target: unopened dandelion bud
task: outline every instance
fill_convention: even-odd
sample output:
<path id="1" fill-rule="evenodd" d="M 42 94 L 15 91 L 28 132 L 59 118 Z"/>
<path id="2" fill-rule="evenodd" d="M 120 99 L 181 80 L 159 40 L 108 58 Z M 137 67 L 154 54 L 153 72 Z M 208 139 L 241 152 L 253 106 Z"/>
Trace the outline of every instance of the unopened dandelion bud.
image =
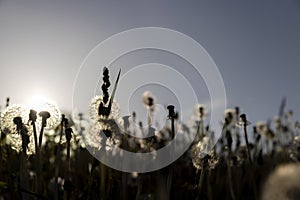
<path id="1" fill-rule="evenodd" d="M 48 111 L 41 111 L 39 114 L 40 117 L 42 117 L 42 126 L 45 127 L 47 126 L 47 119 L 50 118 L 51 115 L 50 114 Z"/>
<path id="2" fill-rule="evenodd" d="M 168 105 L 167 108 L 169 112 L 168 116 L 170 119 L 174 119 L 176 116 L 175 109 L 174 111 L 175 107 L 176 106 L 170 105 Z"/>
<path id="3" fill-rule="evenodd" d="M 33 122 L 36 122 L 37 116 L 37 112 L 34 110 L 30 110 L 29 116 L 29 120 Z"/>

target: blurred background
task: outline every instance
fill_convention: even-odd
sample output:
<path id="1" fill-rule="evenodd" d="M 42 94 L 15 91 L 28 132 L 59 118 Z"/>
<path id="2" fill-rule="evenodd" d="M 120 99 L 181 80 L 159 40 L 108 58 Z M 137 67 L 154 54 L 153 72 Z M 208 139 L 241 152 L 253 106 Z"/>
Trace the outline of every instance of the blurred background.
<path id="1" fill-rule="evenodd" d="M 57 102 L 62 110 L 71 111 L 72 107 L 72 92 L 76 74 L 84 59 L 93 48 L 102 41 L 114 34 L 133 28 L 148 26 L 162 27 L 177 30 L 191 37 L 203 46 L 213 59 L 221 72 L 227 93 L 228 107 L 240 106 L 243 112 L 247 113 L 250 121 L 264 120 L 278 114 L 278 107 L 283 96 L 287 96 L 287 109 L 292 109 L 298 119 L 300 115 L 300 95 L 298 91 L 300 70 L 300 38 L 300 4 L 298 0 L 275 1 L 254 1 L 244 2 L 228 1 L 224 2 L 216 1 L 191 1 L 187 2 L 177 1 L 78 1 L 13 1 L 1 0 L 0 5 L 0 25 L 1 29 L 0 38 L 0 100 L 4 103 L 7 96 L 11 97 L 12 103 L 26 103 L 34 96 L 38 95 L 47 97 Z M 117 64 L 121 62 L 125 65 L 131 63 L 120 59 Z M 101 66 L 99 66 L 99 77 L 101 74 Z M 205 103 L 206 99 L 199 103 Z M 135 57 L 139 56 L 138 52 Z"/>

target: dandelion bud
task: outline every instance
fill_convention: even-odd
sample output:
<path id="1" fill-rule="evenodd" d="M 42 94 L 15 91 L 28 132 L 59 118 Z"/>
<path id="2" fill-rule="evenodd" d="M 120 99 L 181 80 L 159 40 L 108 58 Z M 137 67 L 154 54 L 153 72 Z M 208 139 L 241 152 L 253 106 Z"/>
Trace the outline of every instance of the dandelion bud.
<path id="1" fill-rule="evenodd" d="M 240 118 L 244 123 L 247 121 L 246 118 L 246 114 L 242 114 L 241 113 Z"/>
<path id="2" fill-rule="evenodd" d="M 176 118 L 177 115 L 174 110 L 175 108 L 176 107 L 172 105 L 168 105 L 167 108 L 169 112 L 168 116 L 171 120 L 172 119 Z"/>
<path id="3" fill-rule="evenodd" d="M 47 125 L 47 123 L 46 122 L 48 118 L 50 118 L 51 115 L 50 114 L 48 111 L 41 111 L 39 114 L 40 117 L 42 117 L 42 126 L 46 127 Z"/>
<path id="4" fill-rule="evenodd" d="M 238 120 L 237 125 L 242 127 L 247 126 L 251 124 L 251 122 L 247 121 L 246 114 L 241 114 L 240 117 L 239 122 Z"/>
<path id="5" fill-rule="evenodd" d="M 30 110 L 29 116 L 29 120 L 33 122 L 36 122 L 37 116 L 37 112 L 34 110 Z"/>

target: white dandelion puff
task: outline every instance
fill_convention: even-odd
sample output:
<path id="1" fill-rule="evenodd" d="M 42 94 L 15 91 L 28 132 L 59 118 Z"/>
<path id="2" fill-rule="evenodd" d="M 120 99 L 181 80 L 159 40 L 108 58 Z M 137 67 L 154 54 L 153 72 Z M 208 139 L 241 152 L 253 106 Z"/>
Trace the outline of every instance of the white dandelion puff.
<path id="1" fill-rule="evenodd" d="M 22 121 L 25 125 L 28 121 L 29 115 L 29 111 L 26 107 L 22 105 L 14 104 L 15 105 L 8 106 L 1 115 L 1 130 L 4 132 L 8 131 L 11 133 L 17 133 L 16 126 L 13 121 L 14 118 L 17 117 L 21 117 L 22 119 Z"/>
<path id="2" fill-rule="evenodd" d="M 235 125 L 237 121 L 237 118 L 235 109 L 226 109 L 224 113 L 224 119 L 225 125 L 230 127 Z"/>
<path id="3" fill-rule="evenodd" d="M 273 199 L 274 200 L 293 200 L 300 199 L 300 187 L 299 183 L 300 175 L 300 165 L 298 164 L 286 164 L 276 168 L 274 172 L 270 175 L 264 186 L 263 190 L 262 199 L 265 200 Z"/>
<path id="4" fill-rule="evenodd" d="M 101 95 L 96 95 L 96 96 L 92 98 L 89 108 L 89 116 L 92 121 L 96 121 L 100 118 L 104 118 L 104 117 L 99 115 L 98 112 L 99 106 L 102 101 L 103 103 L 103 96 Z M 119 118 L 120 109 L 118 103 L 114 100 L 111 107 L 110 113 L 108 117 L 110 119 L 115 119 Z"/>
<path id="5" fill-rule="evenodd" d="M 205 105 L 203 104 L 196 104 L 194 108 L 194 115 L 197 119 L 204 120 L 206 117 L 208 113 Z"/>

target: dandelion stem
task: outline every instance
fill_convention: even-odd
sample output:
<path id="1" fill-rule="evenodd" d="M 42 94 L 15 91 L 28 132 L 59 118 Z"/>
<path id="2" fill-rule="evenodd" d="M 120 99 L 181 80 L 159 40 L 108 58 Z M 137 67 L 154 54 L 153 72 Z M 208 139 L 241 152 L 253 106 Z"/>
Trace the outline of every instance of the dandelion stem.
<path id="1" fill-rule="evenodd" d="M 106 186 L 105 188 L 106 182 L 105 184 L 106 178 L 106 170 L 105 165 L 100 162 L 100 196 L 105 197 L 106 194 L 105 190 Z"/>
<path id="2" fill-rule="evenodd" d="M 198 194 L 197 199 L 200 199 L 202 194 L 202 190 L 204 181 L 205 173 L 205 169 L 203 168 L 202 167 L 199 179 L 198 188 Z"/>
<path id="3" fill-rule="evenodd" d="M 143 184 L 143 175 L 141 174 L 138 178 L 138 185 L 136 197 L 136 200 L 140 200 L 142 198 L 140 198 L 142 190 Z"/>
<path id="4" fill-rule="evenodd" d="M 252 160 L 250 152 L 250 146 L 248 141 L 247 130 L 247 125 L 248 124 L 244 123 L 244 133 L 247 149 L 247 153 L 249 161 L 249 162 L 252 166 Z"/>
<path id="5" fill-rule="evenodd" d="M 231 159 L 227 159 L 227 165 L 228 173 L 229 189 L 230 195 L 232 200 L 235 200 L 235 196 L 233 188 L 232 177 L 232 173 L 230 164 L 230 160 Z M 231 158 L 231 152 L 230 154 L 230 158 Z"/>
<path id="6" fill-rule="evenodd" d="M 36 166 L 36 191 L 39 195 L 41 192 L 41 177 L 40 160 L 40 149 L 38 145 L 37 133 L 36 126 L 34 121 L 32 121 L 32 123 L 34 135 L 35 146 L 36 156 L 35 162 Z"/>
<path id="7" fill-rule="evenodd" d="M 42 124 L 39 137 L 39 147 L 41 150 L 42 140 L 43 136 L 44 128 L 43 124 Z"/>
<path id="8" fill-rule="evenodd" d="M 211 181 L 212 177 L 211 179 L 212 170 L 210 169 L 209 168 L 208 179 L 207 177 L 208 181 L 208 199 L 211 200 L 213 199 L 212 184 L 212 179 Z"/>
<path id="9" fill-rule="evenodd" d="M 59 170 L 61 162 L 60 156 L 61 146 L 61 142 L 63 133 L 64 121 L 64 114 L 62 117 L 61 123 L 60 136 L 59 141 L 57 145 L 56 159 L 55 176 L 55 199 L 58 200 L 59 196 L 59 186 L 58 182 Z"/>

